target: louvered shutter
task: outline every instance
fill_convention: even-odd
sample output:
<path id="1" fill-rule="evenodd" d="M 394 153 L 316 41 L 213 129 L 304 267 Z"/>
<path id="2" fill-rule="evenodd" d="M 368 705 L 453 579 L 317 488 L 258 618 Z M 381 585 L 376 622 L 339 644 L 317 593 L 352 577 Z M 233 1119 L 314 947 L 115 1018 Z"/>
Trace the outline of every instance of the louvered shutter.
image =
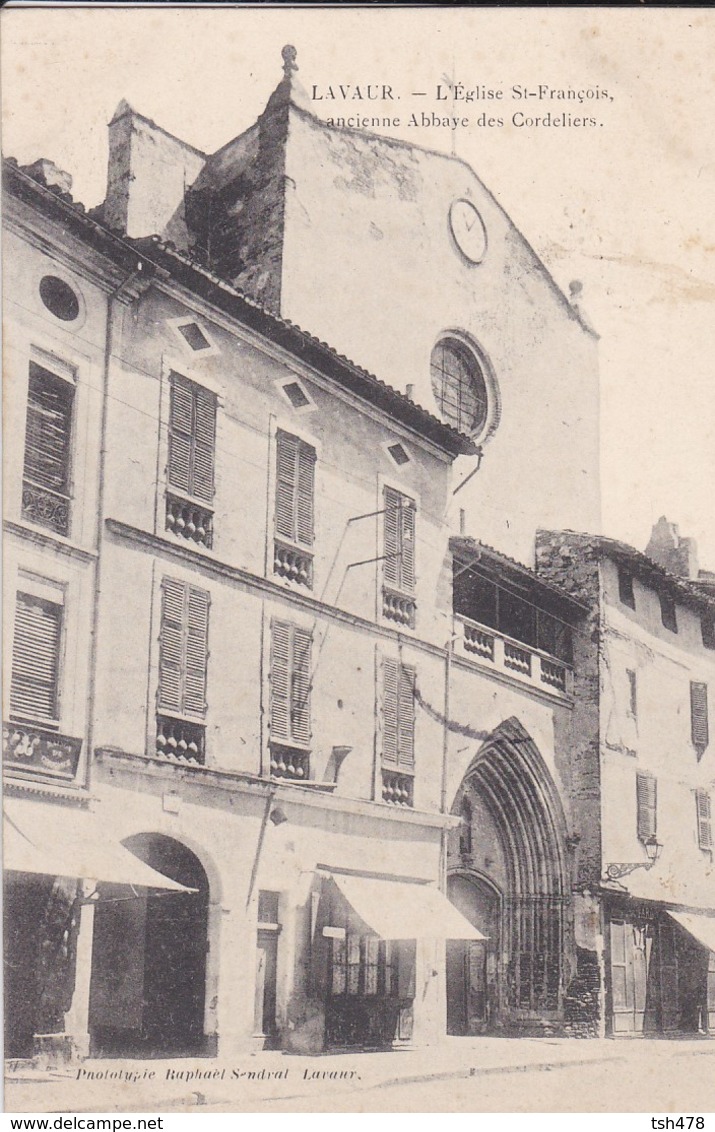
<path id="1" fill-rule="evenodd" d="M 173 713 L 181 713 L 183 704 L 185 619 L 186 587 L 183 582 L 165 578 L 162 584 L 162 605 L 160 643 L 159 688 L 158 706 L 161 710 Z"/>
<path id="2" fill-rule="evenodd" d="M 215 434 L 216 424 L 216 396 L 210 391 L 176 374 L 171 375 L 171 391 L 168 477 L 170 485 L 199 499 L 210 502 L 214 494 Z"/>
<path id="3" fill-rule="evenodd" d="M 196 498 L 208 501 L 213 500 L 214 490 L 215 431 L 216 427 L 216 398 L 214 394 L 202 387 L 196 386 L 194 391 L 195 397 L 195 429 L 191 492 Z"/>
<path id="4" fill-rule="evenodd" d="M 168 480 L 169 484 L 189 494 L 191 482 L 191 465 L 194 410 L 194 401 L 191 385 L 176 374 L 172 374 L 171 385 Z"/>
<path id="5" fill-rule="evenodd" d="M 401 574 L 400 555 L 400 504 L 401 496 L 391 488 L 386 487 L 384 493 L 384 580 L 389 585 L 398 587 Z"/>
<path id="6" fill-rule="evenodd" d="M 711 802 L 711 795 L 705 790 L 699 788 L 696 792 L 696 803 L 698 838 L 699 848 L 709 850 L 713 849 L 713 836 Z"/>
<path id="7" fill-rule="evenodd" d="M 270 737 L 273 742 L 288 742 L 290 738 L 290 674 L 291 628 L 290 623 L 275 620 L 272 625 L 270 705 Z"/>
<path id="8" fill-rule="evenodd" d="M 296 540 L 300 545 L 308 547 L 313 546 L 314 530 L 314 488 L 316 453 L 312 447 L 304 442 L 300 441 L 298 451 L 297 474 L 297 487 L 295 501 L 295 520 Z"/>
<path id="9" fill-rule="evenodd" d="M 397 756 L 398 766 L 403 769 L 412 769 L 414 765 L 414 735 L 415 713 L 414 695 L 415 681 L 415 670 L 412 666 L 401 665 L 399 669 L 398 700 L 398 733 Z"/>
<path id="10" fill-rule="evenodd" d="M 398 664 L 390 658 L 383 658 L 383 704 L 382 727 L 382 759 L 385 764 L 396 766 L 398 761 Z"/>
<path id="11" fill-rule="evenodd" d="M 290 692 L 290 730 L 292 740 L 302 744 L 309 744 L 311 735 L 310 704 L 311 660 L 311 636 L 309 632 L 294 625 L 292 646 Z"/>
<path id="12" fill-rule="evenodd" d="M 401 588 L 406 591 L 411 591 L 414 587 L 415 530 L 415 510 L 412 500 L 402 496 L 401 517 Z"/>
<path id="13" fill-rule="evenodd" d="M 209 594 L 202 589 L 174 579 L 164 578 L 162 585 L 162 609 L 160 643 L 159 688 L 158 706 L 161 711 L 191 715 L 204 715 L 206 710 L 206 688 Z"/>
<path id="14" fill-rule="evenodd" d="M 657 781 L 654 776 L 641 772 L 637 772 L 637 834 L 639 839 L 644 841 L 651 837 L 655 836 L 657 829 Z"/>
<path id="15" fill-rule="evenodd" d="M 18 593 L 16 611 L 13 648 L 10 706 L 13 713 L 39 720 L 56 720 L 58 715 L 59 656 L 63 607 L 31 595 Z"/>
<path id="16" fill-rule="evenodd" d="M 698 682 L 691 682 L 690 686 L 691 702 L 691 729 L 693 745 L 701 751 L 707 747 L 709 742 L 709 730 L 707 684 Z"/>
<path id="17" fill-rule="evenodd" d="M 74 388 L 68 383 L 32 361 L 29 368 L 29 377 L 24 466 L 24 476 L 33 483 L 61 494 L 67 494 L 69 483 L 69 473 L 72 408 Z"/>
<path id="18" fill-rule="evenodd" d="M 209 594 L 202 589 L 189 585 L 187 589 L 186 616 L 186 647 L 183 710 L 185 714 L 206 714 L 206 699 L 208 642 Z"/>
<path id="19" fill-rule="evenodd" d="M 295 522 L 295 504 L 297 485 L 298 438 L 279 430 L 276 438 L 277 460 L 276 500 L 275 526 L 278 536 L 294 541 L 296 537 Z"/>

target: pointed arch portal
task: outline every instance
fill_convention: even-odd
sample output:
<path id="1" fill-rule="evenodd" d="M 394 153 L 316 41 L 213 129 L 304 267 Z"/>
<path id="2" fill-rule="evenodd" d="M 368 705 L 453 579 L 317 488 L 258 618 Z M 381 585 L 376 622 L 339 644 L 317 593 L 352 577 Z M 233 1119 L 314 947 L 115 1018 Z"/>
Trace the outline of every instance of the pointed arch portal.
<path id="1" fill-rule="evenodd" d="M 452 1033 L 470 1033 L 559 1015 L 563 988 L 563 918 L 565 898 L 565 819 L 556 787 L 536 744 L 518 720 L 512 717 L 496 729 L 471 761 L 456 797 L 453 812 L 462 816 L 462 827 L 454 833 L 449 858 L 449 896 L 466 917 L 490 938 L 486 945 L 450 944 L 447 974 L 448 1029 Z M 465 813 L 474 814 L 468 837 L 463 827 Z"/>

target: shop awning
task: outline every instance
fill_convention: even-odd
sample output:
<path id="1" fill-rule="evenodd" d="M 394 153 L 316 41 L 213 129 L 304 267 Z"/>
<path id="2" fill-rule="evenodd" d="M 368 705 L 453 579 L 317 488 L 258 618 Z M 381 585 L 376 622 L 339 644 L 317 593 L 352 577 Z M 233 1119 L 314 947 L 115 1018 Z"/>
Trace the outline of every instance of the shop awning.
<path id="1" fill-rule="evenodd" d="M 437 888 L 429 884 L 331 873 L 331 879 L 344 898 L 368 930 L 387 940 L 434 938 L 441 939 L 481 940 L 485 938 L 449 901 Z"/>
<path id="2" fill-rule="evenodd" d="M 101 881 L 132 886 L 187 892 L 192 891 L 149 866 L 107 833 L 96 814 L 73 807 L 8 798 L 3 804 L 3 869 L 27 873 Z"/>
<path id="3" fill-rule="evenodd" d="M 709 951 L 715 952 L 715 916 L 710 916 L 694 913 L 685 913 L 669 911 L 669 915 L 681 926 L 699 943 Z"/>

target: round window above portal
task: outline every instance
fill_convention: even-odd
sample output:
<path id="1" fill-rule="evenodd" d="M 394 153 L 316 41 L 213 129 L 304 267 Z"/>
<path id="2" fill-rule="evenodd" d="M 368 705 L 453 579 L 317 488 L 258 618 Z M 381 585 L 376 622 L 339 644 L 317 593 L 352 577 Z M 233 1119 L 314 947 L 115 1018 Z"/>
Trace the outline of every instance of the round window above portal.
<path id="1" fill-rule="evenodd" d="M 493 413 L 490 401 L 490 387 L 485 364 L 465 341 L 450 335 L 440 339 L 434 347 L 431 357 L 431 381 L 438 411 L 445 422 L 464 434 L 472 436 L 482 436 Z"/>

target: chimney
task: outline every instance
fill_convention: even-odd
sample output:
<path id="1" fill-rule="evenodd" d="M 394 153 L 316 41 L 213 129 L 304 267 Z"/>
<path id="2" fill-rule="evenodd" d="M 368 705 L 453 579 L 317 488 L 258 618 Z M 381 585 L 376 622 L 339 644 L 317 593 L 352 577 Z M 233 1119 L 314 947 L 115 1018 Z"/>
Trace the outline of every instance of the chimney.
<path id="1" fill-rule="evenodd" d="M 166 131 L 122 100 L 109 123 L 109 157 L 106 198 L 101 208 L 104 222 L 110 227 L 132 237 L 160 236 L 173 242 L 182 250 L 187 250 L 188 242 L 184 212 L 185 189 L 192 184 L 205 164 L 205 155 Z"/>
<path id="2" fill-rule="evenodd" d="M 72 185 L 72 179 L 71 175 L 58 167 L 55 163 L 48 159 L 42 158 L 27 166 L 22 167 L 23 171 L 49 188 L 56 188 L 65 193 L 71 193 Z"/>
<path id="3" fill-rule="evenodd" d="M 698 578 L 698 564 L 697 545 L 694 539 L 680 536 L 678 526 L 674 523 L 670 522 L 662 515 L 653 527 L 645 553 L 653 560 L 674 574 L 693 580 Z"/>

